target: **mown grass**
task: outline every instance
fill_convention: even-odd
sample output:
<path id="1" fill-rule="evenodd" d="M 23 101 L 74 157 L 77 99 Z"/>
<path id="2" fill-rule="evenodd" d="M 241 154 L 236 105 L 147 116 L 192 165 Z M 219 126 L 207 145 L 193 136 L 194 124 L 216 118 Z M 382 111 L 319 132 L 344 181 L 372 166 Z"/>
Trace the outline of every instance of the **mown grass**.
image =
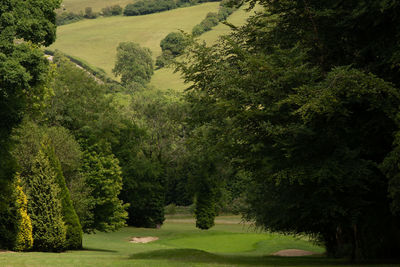
<path id="1" fill-rule="evenodd" d="M 93 12 L 99 12 L 103 8 L 109 6 L 116 5 L 120 5 L 123 9 L 127 4 L 132 3 L 137 1 L 134 0 L 63 0 L 61 7 L 59 11 L 62 12 L 62 11 L 78 13 L 82 11 L 83 13 L 86 7 L 92 7 Z"/>
<path id="2" fill-rule="evenodd" d="M 222 217 L 218 221 L 231 221 L 229 224 L 219 223 L 213 228 L 207 231 L 197 230 L 192 223 L 176 223 L 167 221 L 161 229 L 149 229 L 128 227 L 114 233 L 101 233 L 84 236 L 84 251 L 70 251 L 63 253 L 41 253 L 37 252 L 21 253 L 0 253 L 0 266 L 38 266 L 42 267 L 53 266 L 145 266 L 305 266 L 339 266 L 343 265 L 350 266 L 399 266 L 394 264 L 373 264 L 361 265 L 351 264 L 344 260 L 328 259 L 321 255 L 302 257 L 282 257 L 272 256 L 268 254 L 282 249 L 297 248 L 322 253 L 323 249 L 313 244 L 303 237 L 295 237 L 272 233 L 260 232 L 247 225 L 242 225 L 234 222 L 239 222 L 239 217 Z M 160 237 L 158 241 L 145 244 L 135 244 L 128 241 L 135 236 L 155 236 Z"/>

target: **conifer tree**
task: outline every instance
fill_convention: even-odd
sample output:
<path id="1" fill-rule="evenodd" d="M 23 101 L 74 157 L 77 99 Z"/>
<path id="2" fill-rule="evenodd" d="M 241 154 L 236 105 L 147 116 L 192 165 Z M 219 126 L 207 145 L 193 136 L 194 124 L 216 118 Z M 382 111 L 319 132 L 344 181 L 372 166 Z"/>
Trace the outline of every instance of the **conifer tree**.
<path id="1" fill-rule="evenodd" d="M 32 223 L 30 217 L 27 212 L 27 206 L 28 204 L 27 197 L 25 194 L 21 185 L 20 174 L 16 174 L 16 179 L 14 183 L 15 191 L 15 195 L 17 223 L 17 233 L 16 240 L 14 248 L 15 251 L 24 251 L 28 250 L 33 247 L 32 227 Z"/>
<path id="2" fill-rule="evenodd" d="M 58 197 L 61 202 L 62 206 L 62 212 L 63 220 L 66 226 L 66 238 L 65 249 L 78 249 L 82 248 L 82 228 L 78 217 L 71 200 L 69 191 L 66 185 L 65 179 L 62 171 L 60 162 L 55 153 L 53 147 L 48 146 L 46 153 L 49 159 L 50 164 L 53 169 L 56 175 L 56 182 L 60 189 L 59 195 Z"/>
<path id="3" fill-rule="evenodd" d="M 56 181 L 57 173 L 53 170 L 48 157 L 45 152 L 48 148 L 42 143 L 41 147 L 35 159 L 32 170 L 32 175 L 26 180 L 27 184 L 29 197 L 28 200 L 28 212 L 32 220 L 34 244 L 33 245 L 34 250 L 43 251 L 62 251 L 64 248 L 66 237 L 66 227 L 63 220 L 61 199 L 59 199 L 60 189 Z"/>

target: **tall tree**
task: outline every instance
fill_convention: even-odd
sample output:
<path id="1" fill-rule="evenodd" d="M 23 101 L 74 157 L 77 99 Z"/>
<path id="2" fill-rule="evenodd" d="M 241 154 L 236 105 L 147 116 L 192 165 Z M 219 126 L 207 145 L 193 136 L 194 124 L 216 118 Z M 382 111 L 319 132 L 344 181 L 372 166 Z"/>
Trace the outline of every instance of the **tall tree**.
<path id="1" fill-rule="evenodd" d="M 356 259 L 367 258 L 397 257 L 400 241 L 400 217 L 396 211 L 398 192 L 398 162 L 395 158 L 398 153 L 394 146 L 399 129 L 398 118 L 400 98 L 398 91 L 398 46 L 396 36 L 400 35 L 397 1 L 267 1 L 259 1 L 266 6 L 266 11 L 254 17 L 244 26 L 212 47 L 196 44 L 192 46 L 186 62 L 177 65 L 191 85 L 186 96 L 191 105 L 191 119 L 196 127 L 214 127 L 221 134 L 208 145 L 219 147 L 239 171 L 244 169 L 251 179 L 247 200 L 249 207 L 245 216 L 264 228 L 295 233 L 308 233 L 316 235 L 325 244 L 329 255 L 348 255 Z"/>
<path id="2" fill-rule="evenodd" d="M 49 69 L 49 62 L 43 57 L 43 53 L 37 45 L 50 45 L 55 39 L 56 26 L 54 10 L 59 7 L 61 0 L 22 1 L 14 0 L 0 2 L 0 189 L 0 218 L 6 218 L 7 208 L 7 199 L 10 194 L 10 182 L 14 174 L 13 165 L 9 151 L 10 147 L 9 136 L 12 128 L 18 124 L 22 118 L 24 112 L 28 109 L 37 108 L 37 103 L 41 101 L 46 91 L 46 86 Z M 0 232 L 2 236 L 9 236 L 10 232 L 6 222 L 0 221 Z M 0 247 L 7 243 L 7 238 L 1 238 Z"/>
<path id="3" fill-rule="evenodd" d="M 83 159 L 82 171 L 84 175 L 86 185 L 91 188 L 91 192 L 90 196 L 91 200 L 94 204 L 93 211 L 93 221 L 86 227 L 86 231 L 114 231 L 124 226 L 127 218 L 127 214 L 126 210 L 128 205 L 123 203 L 118 197 L 122 187 L 121 169 L 117 158 L 111 153 L 104 152 L 100 146 L 93 146 L 84 152 Z"/>
<path id="4" fill-rule="evenodd" d="M 66 233 L 66 228 L 62 214 L 62 204 L 59 196 L 60 192 L 60 188 L 57 183 L 57 175 L 55 171 L 52 167 L 49 159 L 45 152 L 49 148 L 43 143 L 41 148 L 37 154 L 33 166 L 31 176 L 26 180 L 26 184 L 28 197 L 28 212 L 32 220 L 33 232 L 33 240 L 34 238 L 33 249 L 41 251 L 61 251 L 65 249 Z"/>

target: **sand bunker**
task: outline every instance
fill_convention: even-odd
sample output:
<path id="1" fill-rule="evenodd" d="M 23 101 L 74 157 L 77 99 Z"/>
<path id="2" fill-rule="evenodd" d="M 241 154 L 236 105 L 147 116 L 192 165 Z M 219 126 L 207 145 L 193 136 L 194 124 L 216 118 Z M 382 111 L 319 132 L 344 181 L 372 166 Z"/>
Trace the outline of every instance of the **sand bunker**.
<path id="1" fill-rule="evenodd" d="M 158 237 L 132 237 L 130 241 L 132 243 L 147 243 L 155 241 L 159 239 Z"/>
<path id="2" fill-rule="evenodd" d="M 304 250 L 296 249 L 285 249 L 287 250 L 282 250 L 274 253 L 270 255 L 280 256 L 284 256 L 288 257 L 295 256 L 306 256 L 318 254 L 318 253 L 313 252 Z"/>
<path id="3" fill-rule="evenodd" d="M 0 253 L 15 253 L 13 251 L 1 250 L 0 249 Z"/>

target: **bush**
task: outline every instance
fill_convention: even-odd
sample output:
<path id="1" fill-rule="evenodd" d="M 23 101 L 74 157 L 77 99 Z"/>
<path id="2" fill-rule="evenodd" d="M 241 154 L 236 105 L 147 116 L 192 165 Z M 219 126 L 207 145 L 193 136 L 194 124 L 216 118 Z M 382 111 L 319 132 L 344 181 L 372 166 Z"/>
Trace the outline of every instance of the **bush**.
<path id="1" fill-rule="evenodd" d="M 229 2 L 223 1 L 220 4 L 220 8 L 218 13 L 213 12 L 209 12 L 206 16 L 206 17 L 201 23 L 194 26 L 192 30 L 192 35 L 195 36 L 199 36 L 204 33 L 204 32 L 209 31 L 221 21 L 225 20 L 233 13 L 235 9 L 232 7 L 231 8 Z"/>
<path id="2" fill-rule="evenodd" d="M 84 17 L 90 19 L 94 19 L 98 17 L 98 13 L 93 12 L 91 7 L 86 7 L 85 9 L 85 13 Z"/>
<path id="3" fill-rule="evenodd" d="M 170 32 L 162 41 L 161 39 L 160 46 L 161 48 L 163 53 L 167 51 L 170 51 L 171 55 L 175 57 L 176 56 L 181 55 L 184 51 L 187 45 L 187 41 L 184 35 L 180 32 Z"/>
<path id="4" fill-rule="evenodd" d="M 21 184 L 21 180 L 18 173 L 14 183 L 15 191 L 16 210 L 17 222 L 17 231 L 16 240 L 14 248 L 15 251 L 25 251 L 31 249 L 33 245 L 32 227 L 32 223 L 30 218 L 27 212 L 27 198 L 22 188 Z"/>
<path id="5" fill-rule="evenodd" d="M 78 14 L 71 12 L 64 12 L 56 16 L 56 23 L 58 26 L 73 23 L 81 20 L 85 18 L 84 17 L 82 13 Z"/>
<path id="6" fill-rule="evenodd" d="M 105 16 L 114 16 L 121 15 L 123 10 L 121 6 L 117 5 L 112 5 L 114 6 L 108 6 L 102 9 L 102 15 Z"/>
<path id="7" fill-rule="evenodd" d="M 149 14 L 160 12 L 177 8 L 177 6 L 174 0 L 153 0 L 151 1 L 139 1 L 135 3 L 127 5 L 124 10 L 124 15 L 127 16 L 133 16 Z"/>
<path id="8" fill-rule="evenodd" d="M 195 36 L 199 36 L 205 32 L 206 31 L 203 25 L 199 24 L 197 24 L 197 26 L 196 24 L 192 30 L 192 35 Z"/>

